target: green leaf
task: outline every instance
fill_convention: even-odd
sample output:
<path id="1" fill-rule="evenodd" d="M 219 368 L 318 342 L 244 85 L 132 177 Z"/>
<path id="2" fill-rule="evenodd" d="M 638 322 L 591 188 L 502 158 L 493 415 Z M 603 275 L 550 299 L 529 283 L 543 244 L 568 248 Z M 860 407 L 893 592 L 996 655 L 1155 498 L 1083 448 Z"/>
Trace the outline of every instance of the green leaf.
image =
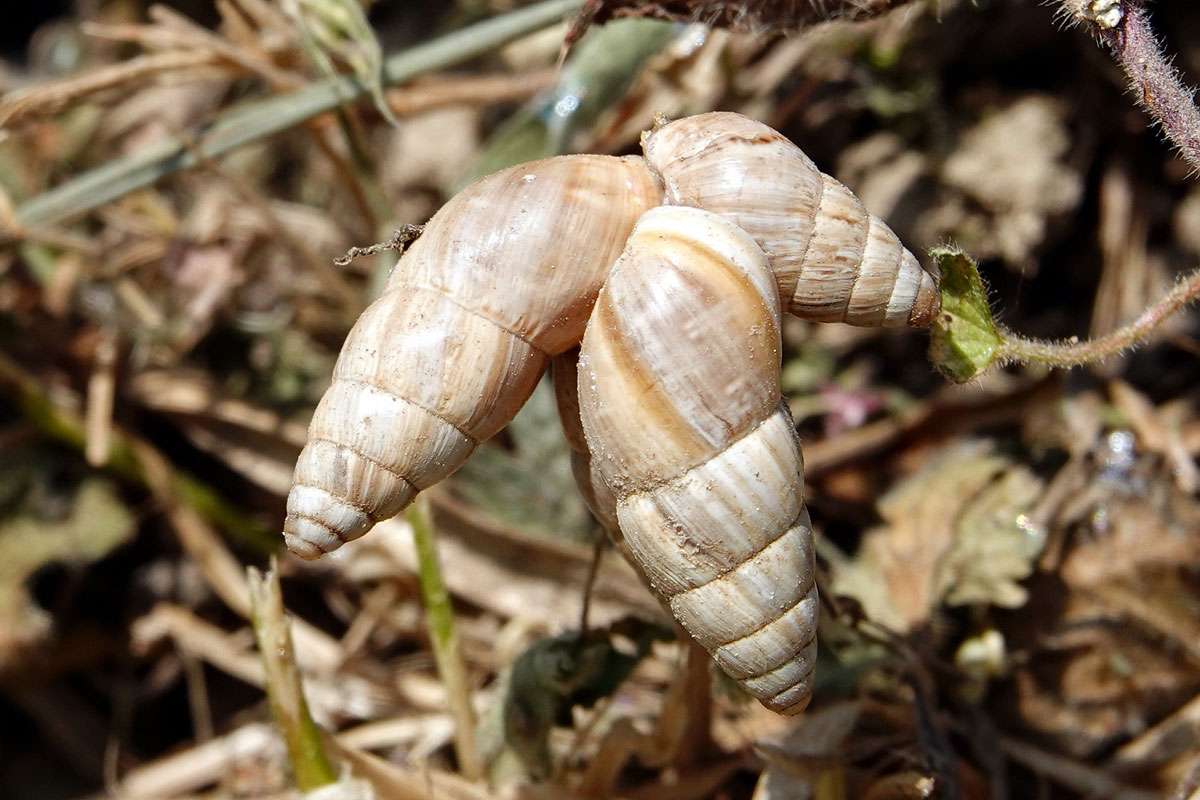
<path id="1" fill-rule="evenodd" d="M 949 379 L 957 383 L 967 382 L 993 366 L 998 358 L 1004 341 L 991 313 L 986 288 L 975 261 L 963 251 L 953 246 L 940 246 L 929 253 L 940 271 L 941 311 L 934 321 L 931 331 L 930 358 L 936 368 Z"/>
<path id="2" fill-rule="evenodd" d="M 481 748 L 489 764 L 493 782 L 504 783 L 526 780 L 543 780 L 553 773 L 553 756 L 550 746 L 551 731 L 556 725 L 570 725 L 570 711 L 573 706 L 591 707 L 600 699 L 612 695 L 650 649 L 654 641 L 668 641 L 674 636 L 670 631 L 632 619 L 625 619 L 604 630 L 594 630 L 582 635 L 574 631 L 534 642 L 501 675 L 495 702 L 481 723 L 480 732 Z M 615 639 L 617 635 L 635 642 L 633 653 L 618 649 Z"/>

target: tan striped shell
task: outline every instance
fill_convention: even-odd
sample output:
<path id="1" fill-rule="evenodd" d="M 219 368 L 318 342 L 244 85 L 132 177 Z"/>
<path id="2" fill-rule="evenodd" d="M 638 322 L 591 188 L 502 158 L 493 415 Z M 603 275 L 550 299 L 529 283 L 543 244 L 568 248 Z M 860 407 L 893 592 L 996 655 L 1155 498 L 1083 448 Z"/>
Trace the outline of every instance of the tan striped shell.
<path id="1" fill-rule="evenodd" d="M 863 325 L 925 325 L 937 312 L 936 280 L 846 188 L 821 172 L 794 145 L 766 126 L 736 114 L 714 113 L 673 122 L 644 137 L 646 159 L 567 156 L 521 165 L 476 182 L 447 203 L 397 265 L 382 296 L 363 313 L 344 345 L 329 389 L 316 410 L 288 499 L 285 538 L 290 549 L 308 559 L 327 553 L 403 509 L 415 495 L 460 467 L 478 443 L 494 434 L 515 415 L 550 361 L 576 476 L 588 504 L 677 619 L 726 671 L 770 709 L 795 714 L 807 705 L 816 651 L 816 597 L 811 529 L 803 502 L 802 458 L 790 417 L 780 399 L 780 312 Z M 578 364 L 573 349 L 584 338 Z"/>
<path id="2" fill-rule="evenodd" d="M 643 148 L 648 164 L 662 180 L 668 203 L 698 207 L 727 217 L 753 236 L 769 258 L 786 312 L 814 321 L 841 321 L 860 326 L 927 326 L 940 307 L 936 283 L 884 222 L 871 214 L 845 186 L 821 172 L 801 150 L 772 128 L 737 113 L 713 112 L 679 119 L 643 136 Z"/>
<path id="3" fill-rule="evenodd" d="M 475 183 L 447 203 L 396 267 L 383 296 L 366 310 L 346 340 L 331 385 L 314 416 L 288 500 L 285 540 L 294 552 L 311 559 L 359 536 L 461 465 L 480 441 L 494 434 L 513 417 L 552 358 L 565 430 L 573 448 L 576 477 L 591 507 L 682 625 L 724 669 L 770 709 L 794 714 L 807 705 L 816 650 L 816 598 L 811 531 L 803 504 L 800 448 L 779 392 L 779 316 L 781 309 L 807 318 L 870 325 L 925 325 L 937 311 L 935 283 L 885 225 L 778 133 L 736 114 L 707 114 L 666 125 L 644 139 L 647 161 L 589 156 L 556 158 L 508 169 Z M 578 371 L 571 352 L 588 324 Z"/>
<path id="4" fill-rule="evenodd" d="M 660 202 L 662 193 L 640 159 L 584 155 L 547 159 L 501 171 L 464 189 L 438 212 L 392 272 L 383 295 L 364 311 L 344 343 L 330 387 L 316 409 L 288 498 L 284 535 L 289 550 L 312 559 L 364 534 L 375 522 L 396 515 L 421 491 L 461 467 L 477 444 L 506 426 L 530 394 L 551 356 L 577 345 L 598 290 L 640 213 Z"/>
<path id="5" fill-rule="evenodd" d="M 663 206 L 642 216 L 598 299 L 582 343 L 577 382 L 580 414 L 593 469 L 613 492 L 625 550 L 691 636 L 708 649 L 719 666 L 771 710 L 797 714 L 809 701 L 816 650 L 817 599 L 812 534 L 803 500 L 802 459 L 792 422 L 780 396 L 780 309 L 776 285 L 762 251 L 745 231 L 720 216 L 694 208 Z"/>

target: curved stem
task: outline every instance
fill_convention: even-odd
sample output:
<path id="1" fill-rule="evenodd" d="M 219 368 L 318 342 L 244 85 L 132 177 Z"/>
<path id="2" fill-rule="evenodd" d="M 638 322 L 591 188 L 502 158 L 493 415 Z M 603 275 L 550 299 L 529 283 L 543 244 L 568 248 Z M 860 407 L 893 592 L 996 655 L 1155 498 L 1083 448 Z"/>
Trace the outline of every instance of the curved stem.
<path id="1" fill-rule="evenodd" d="M 1200 173 L 1200 111 L 1194 101 L 1194 90 L 1185 84 L 1180 74 L 1164 51 L 1163 44 L 1152 28 L 1144 0 L 1059 0 L 1065 15 L 1089 25 L 1100 40 L 1104 42 L 1125 74 L 1136 100 L 1151 116 L 1194 171 Z"/>
<path id="2" fill-rule="evenodd" d="M 1194 101 L 1194 91 L 1183 83 L 1179 72 L 1165 55 L 1160 41 L 1151 28 L 1148 11 L 1141 6 L 1130 3 L 1125 15 L 1123 26 L 1114 32 L 1103 36 L 1110 46 L 1129 79 L 1139 104 L 1148 110 L 1193 169 L 1200 172 L 1200 113 Z"/>
<path id="3" fill-rule="evenodd" d="M 1002 362 L 1035 363 L 1053 367 L 1068 368 L 1101 361 L 1143 343 L 1164 321 L 1200 296 L 1200 268 L 1186 276 L 1160 300 L 1148 308 L 1132 323 L 1102 337 L 1083 341 L 1052 342 L 1022 337 L 1003 327 L 999 329 L 1003 340 L 996 359 Z"/>
<path id="4" fill-rule="evenodd" d="M 252 566 L 246 570 L 252 608 L 252 622 L 263 666 L 270 708 L 287 747 L 297 788 L 306 793 L 336 782 L 338 778 L 338 770 L 325 749 L 321 730 L 312 717 L 305 696 L 302 677 L 296 662 L 291 632 L 291 623 L 284 611 L 277 566 L 273 555 L 269 571 L 264 575 Z"/>
<path id="5" fill-rule="evenodd" d="M 460 772 L 471 781 L 477 779 L 484 773 L 475 738 L 476 721 L 471 701 L 470 683 L 460 649 L 452 602 L 443 577 L 437 542 L 437 534 L 425 496 L 420 496 L 407 508 L 406 517 L 412 531 L 414 546 L 417 555 L 419 584 L 437 670 L 445 689 L 450 713 L 454 723 L 454 741 Z"/>

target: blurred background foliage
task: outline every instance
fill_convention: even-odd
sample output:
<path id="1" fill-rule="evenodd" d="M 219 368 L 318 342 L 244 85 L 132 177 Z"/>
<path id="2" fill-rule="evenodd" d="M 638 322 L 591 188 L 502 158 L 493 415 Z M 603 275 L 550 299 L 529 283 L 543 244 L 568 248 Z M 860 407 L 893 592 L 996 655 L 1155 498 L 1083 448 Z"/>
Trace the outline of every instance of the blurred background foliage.
<path id="1" fill-rule="evenodd" d="M 389 252 L 335 268 L 333 258 L 424 221 L 463 183 L 506 165 L 561 152 L 633 153 L 656 116 L 735 109 L 779 128 L 893 226 L 915 253 L 951 240 L 980 260 L 1005 325 L 1046 337 L 1102 335 L 1139 313 L 1200 257 L 1200 186 L 1131 102 L 1119 73 L 1083 30 L 1063 28 L 1046 5 L 1018 0 L 934 0 L 794 31 L 707 28 L 693 20 L 624 19 L 592 27 L 557 66 L 575 2 L 326 0 L 49 0 L 10 3 L 0 34 L 0 792 L 5 798 L 282 797 L 293 791 L 286 751 L 270 720 L 244 568 L 274 552 L 293 462 L 344 335 L 396 260 Z M 1139 352 L 1067 375 L 1013 368 L 952 388 L 928 364 L 927 336 L 787 321 L 783 384 L 804 445 L 825 602 L 817 699 L 804 718 L 784 721 L 746 702 L 680 642 L 631 569 L 610 550 L 590 576 L 596 527 L 576 493 L 549 386 L 541 386 L 517 420 L 429 499 L 488 780 L 471 781 L 454 753 L 453 700 L 436 674 L 408 525 L 397 519 L 325 561 L 278 565 L 309 707 L 336 757 L 380 797 L 571 796 L 781 798 L 1194 797 L 1200 782 L 1200 430 L 1196 316 L 1180 315 Z M 1200 11 L 1193 2 L 1161 0 L 1151 14 L 1186 75 L 1200 76 Z M 584 587 L 593 576 L 587 633 L 579 632 Z M 811 21 L 808 4 L 778 4 Z"/>

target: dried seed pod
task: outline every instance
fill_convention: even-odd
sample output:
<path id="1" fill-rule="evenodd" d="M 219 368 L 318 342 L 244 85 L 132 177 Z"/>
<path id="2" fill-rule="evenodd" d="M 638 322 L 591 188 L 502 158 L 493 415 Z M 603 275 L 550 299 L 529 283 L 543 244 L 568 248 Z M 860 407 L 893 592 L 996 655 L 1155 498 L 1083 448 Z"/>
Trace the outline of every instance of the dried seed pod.
<path id="1" fill-rule="evenodd" d="M 661 190 L 640 159 L 571 155 L 525 164 L 483 178 L 454 197 L 435 215 L 393 271 L 383 295 L 364 311 L 348 336 L 334 371 L 333 382 L 316 409 L 288 498 L 284 537 L 291 551 L 312 559 L 364 534 L 375 522 L 395 515 L 417 495 L 461 466 L 477 444 L 503 428 L 529 396 L 550 357 L 577 345 L 598 290 L 640 213 L 661 201 Z"/>
<path id="2" fill-rule="evenodd" d="M 766 253 L 777 280 L 785 311 L 816 321 L 842 321 L 861 326 L 927 326 L 938 310 L 937 284 L 883 221 L 868 213 L 860 201 L 842 184 L 821 172 L 799 148 L 768 126 L 736 113 L 713 112 L 680 119 L 643 136 L 643 147 L 648 164 L 662 179 L 668 203 L 698 207 L 723 215 L 750 233 Z"/>
<path id="3" fill-rule="evenodd" d="M 686 630 L 711 653 L 719 666 L 769 708 L 784 713 L 799 713 L 809 700 L 814 662 L 817 606 L 812 535 L 803 501 L 802 459 L 792 422 L 780 396 L 780 310 L 777 288 L 764 254 L 747 233 L 723 217 L 694 208 L 664 206 L 650 210 L 640 220 L 597 301 L 583 341 L 577 383 L 582 423 L 596 470 L 617 497 L 617 517 L 626 550 Z"/>

